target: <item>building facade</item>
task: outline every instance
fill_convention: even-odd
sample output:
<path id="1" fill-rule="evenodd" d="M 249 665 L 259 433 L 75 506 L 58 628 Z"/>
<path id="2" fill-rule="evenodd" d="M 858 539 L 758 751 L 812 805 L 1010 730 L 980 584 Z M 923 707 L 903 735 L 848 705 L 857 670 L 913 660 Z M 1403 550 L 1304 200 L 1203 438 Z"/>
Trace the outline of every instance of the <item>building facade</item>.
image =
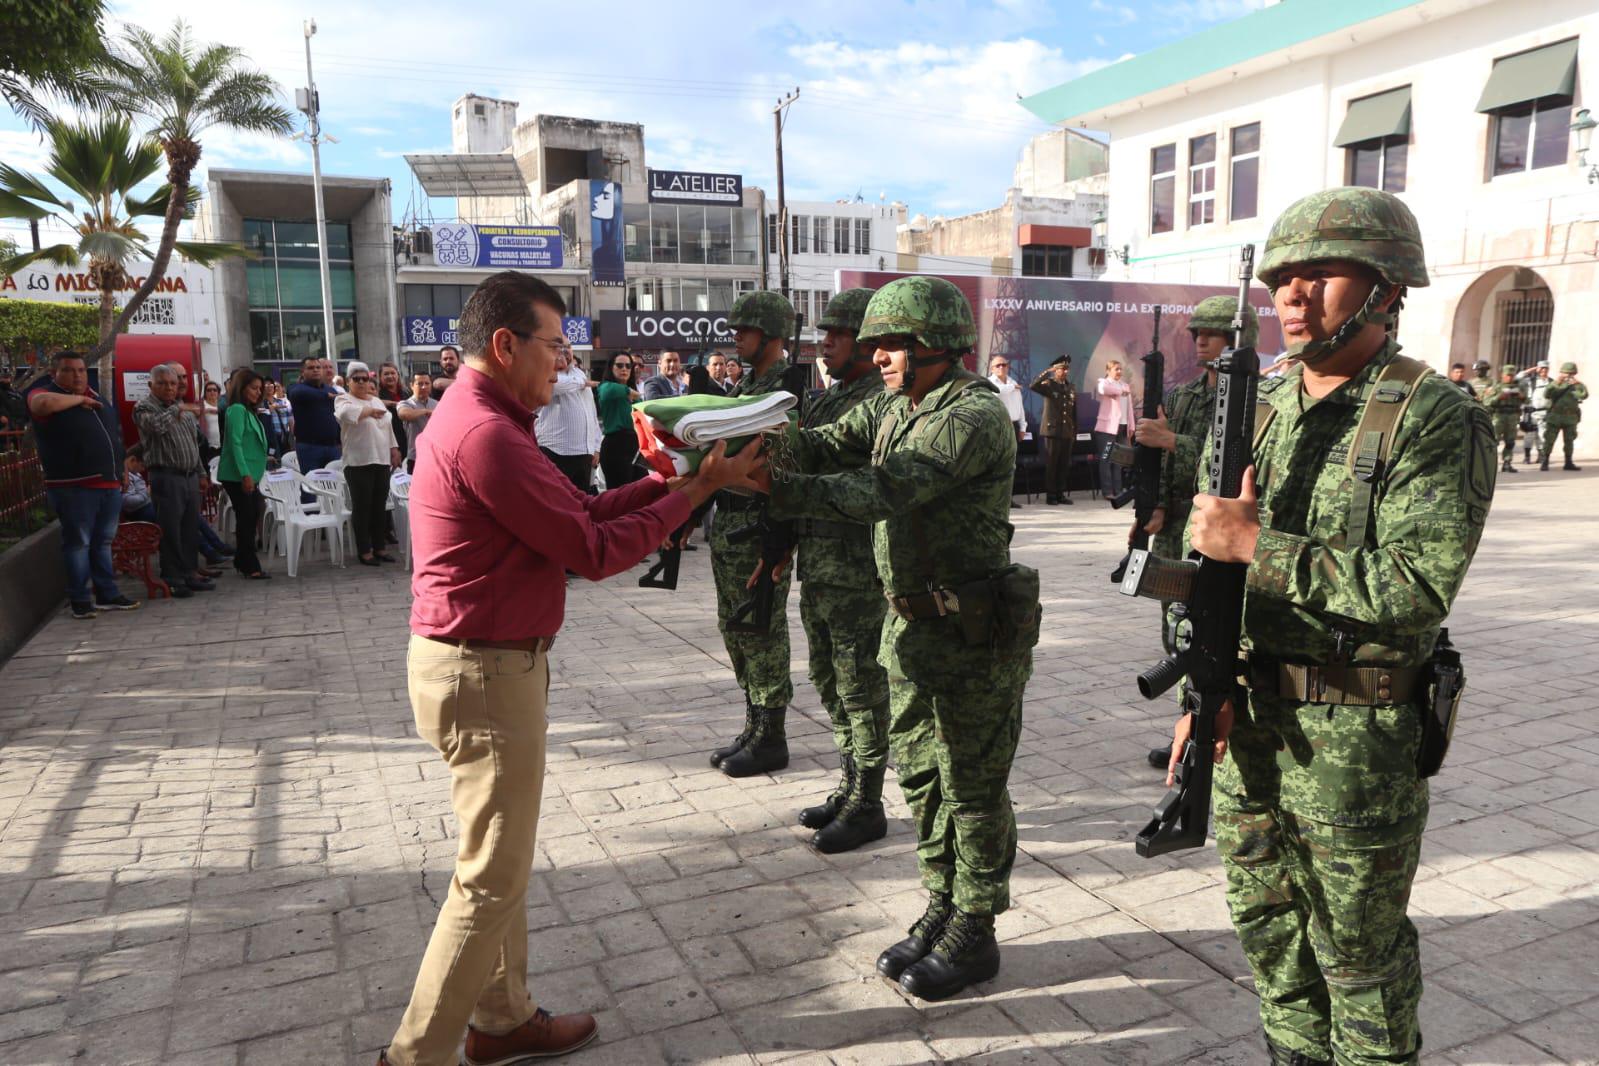
<path id="1" fill-rule="evenodd" d="M 1580 357 L 1599 314 L 1599 193 L 1574 158 L 1572 124 L 1599 67 L 1599 11 L 1587 0 L 1549 0 L 1533 5 L 1502 0 L 1362 0 L 1340 5 L 1286 1 L 1028 98 L 1024 105 L 1046 120 L 1110 133 L 1110 174 L 1115 186 L 1103 230 L 1113 278 L 1212 284 L 1235 274 L 1239 246 L 1262 245 L 1275 215 L 1298 197 L 1344 183 L 1385 188 L 1404 199 L 1422 224 L 1432 285 L 1408 295 L 1401 335 L 1408 351 L 1439 368 L 1483 358 L 1496 366 Z"/>
<path id="2" fill-rule="evenodd" d="M 906 222 L 906 206 L 900 203 L 872 203 L 843 200 L 832 202 L 786 202 L 788 223 L 783 234 L 787 243 L 789 296 L 804 320 L 802 340 L 813 345 L 819 342 L 821 332 L 816 326 L 837 288 L 837 271 L 893 269 L 898 257 L 894 249 L 896 230 Z M 761 287 L 776 290 L 782 288 L 778 218 L 775 199 L 766 200 L 764 231 L 766 271 Z"/>

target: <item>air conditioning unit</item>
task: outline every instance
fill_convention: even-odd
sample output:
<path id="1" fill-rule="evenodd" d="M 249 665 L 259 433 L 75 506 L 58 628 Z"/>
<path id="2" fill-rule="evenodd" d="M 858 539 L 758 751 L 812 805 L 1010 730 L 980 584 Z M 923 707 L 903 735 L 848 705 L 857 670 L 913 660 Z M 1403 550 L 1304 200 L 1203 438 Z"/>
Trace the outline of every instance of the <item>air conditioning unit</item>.
<path id="1" fill-rule="evenodd" d="M 412 233 L 411 240 L 412 251 L 418 255 L 432 256 L 433 251 L 433 241 L 431 230 L 426 228 L 419 228 Z"/>

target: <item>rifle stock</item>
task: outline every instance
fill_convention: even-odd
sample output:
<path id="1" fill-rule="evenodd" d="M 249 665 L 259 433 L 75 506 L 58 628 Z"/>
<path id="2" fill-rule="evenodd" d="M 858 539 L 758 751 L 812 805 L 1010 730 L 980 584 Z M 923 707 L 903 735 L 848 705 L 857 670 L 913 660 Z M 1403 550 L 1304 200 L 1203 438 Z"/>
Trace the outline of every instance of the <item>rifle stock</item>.
<path id="1" fill-rule="evenodd" d="M 1136 838 L 1137 853 L 1145 858 L 1204 845 L 1208 829 L 1216 722 L 1225 705 L 1239 706 L 1246 692 L 1238 683 L 1240 638 L 1247 564 L 1216 561 L 1196 554 L 1188 561 L 1176 562 L 1154 558 L 1145 550 L 1134 550 L 1122 593 L 1163 598 L 1169 593 L 1182 605 L 1188 639 L 1178 641 L 1179 650 L 1138 676 L 1138 685 L 1144 698 L 1153 699 L 1186 679 L 1182 705 L 1191 727 L 1174 772 L 1174 784 L 1157 805 L 1150 821 Z M 1256 350 L 1239 345 L 1224 353 L 1218 361 L 1218 388 L 1208 475 L 1210 495 L 1229 499 L 1240 496 L 1245 469 L 1252 464 L 1253 429 L 1259 360 Z M 1237 311 L 1232 324 L 1235 342 L 1242 339 L 1254 247 L 1246 246 L 1241 257 Z"/>
<path id="2" fill-rule="evenodd" d="M 759 538 L 762 569 L 750 596 L 736 607 L 727 624 L 729 631 L 750 634 L 765 634 L 770 630 L 775 594 L 774 569 L 786 561 L 794 545 L 792 523 L 773 521 L 763 507 L 758 517 L 748 525 L 728 533 L 726 538 L 731 544 Z"/>
<path id="3" fill-rule="evenodd" d="M 1129 539 L 1128 551 L 1111 574 L 1111 582 L 1122 583 L 1134 551 L 1148 548 L 1149 534 L 1144 530 L 1159 502 L 1159 483 L 1162 459 L 1161 450 L 1153 446 L 1137 444 L 1132 451 L 1133 485 L 1111 500 L 1113 508 L 1119 509 L 1129 502 L 1134 502 L 1135 523 Z M 1159 334 L 1161 310 L 1158 305 L 1154 310 L 1153 338 L 1150 351 L 1141 358 L 1144 364 L 1142 418 L 1153 419 L 1159 417 L 1164 391 L 1164 356 L 1159 347 Z M 1106 448 L 1106 459 L 1121 465 L 1126 465 L 1127 451 L 1124 446 L 1113 444 Z"/>

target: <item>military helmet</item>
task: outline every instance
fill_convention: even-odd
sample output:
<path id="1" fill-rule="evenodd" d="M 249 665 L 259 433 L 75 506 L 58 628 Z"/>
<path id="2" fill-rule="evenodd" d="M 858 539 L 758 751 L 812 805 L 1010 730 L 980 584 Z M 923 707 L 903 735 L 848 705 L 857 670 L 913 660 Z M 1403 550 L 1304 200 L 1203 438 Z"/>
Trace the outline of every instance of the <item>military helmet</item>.
<path id="1" fill-rule="evenodd" d="M 789 300 L 780 293 L 766 290 L 743 293 L 735 301 L 727 318 L 728 325 L 734 329 L 744 327 L 758 329 L 769 338 L 787 338 L 793 333 L 796 312 Z"/>
<path id="2" fill-rule="evenodd" d="M 1574 374 L 1578 373 L 1578 367 L 1576 362 L 1568 361 L 1561 364 L 1558 372 L 1566 374 Z"/>
<path id="3" fill-rule="evenodd" d="M 1419 224 L 1408 207 L 1392 194 L 1367 187 L 1338 187 L 1309 194 L 1288 207 L 1273 224 L 1255 277 L 1273 289 L 1277 272 L 1286 266 L 1314 261 L 1340 259 L 1358 262 L 1376 271 L 1389 284 L 1423 288 L 1429 284 Z"/>
<path id="4" fill-rule="evenodd" d="M 893 280 L 872 295 L 856 338 L 863 341 L 894 335 L 910 335 L 927 347 L 949 351 L 966 351 L 975 344 L 976 334 L 971 306 L 964 294 L 951 281 L 936 277 L 920 275 Z"/>
<path id="5" fill-rule="evenodd" d="M 1197 304 L 1186 328 L 1192 333 L 1202 330 L 1212 330 L 1231 335 L 1232 324 L 1237 305 L 1236 297 L 1219 295 L 1206 298 Z M 1245 324 L 1241 341 L 1243 347 L 1254 347 L 1258 339 L 1258 318 L 1253 308 L 1245 304 Z"/>
<path id="6" fill-rule="evenodd" d="M 853 288 L 842 291 L 830 299 L 817 324 L 821 330 L 836 329 L 854 331 L 859 331 L 866 309 L 875 290 L 867 288 Z"/>
<path id="7" fill-rule="evenodd" d="M 1486 360 L 1480 359 L 1473 364 L 1473 370 L 1480 374 L 1485 373 L 1491 369 L 1491 364 Z"/>

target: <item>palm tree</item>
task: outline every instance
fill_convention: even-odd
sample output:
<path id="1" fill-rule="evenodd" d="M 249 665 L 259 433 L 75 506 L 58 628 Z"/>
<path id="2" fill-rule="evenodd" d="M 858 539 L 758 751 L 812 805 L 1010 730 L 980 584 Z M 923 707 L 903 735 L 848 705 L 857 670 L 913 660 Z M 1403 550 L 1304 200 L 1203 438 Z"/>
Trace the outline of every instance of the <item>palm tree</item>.
<path id="1" fill-rule="evenodd" d="M 180 17 L 160 40 L 141 27 L 127 26 L 107 73 L 122 108 L 149 118 L 167 164 L 167 185 L 177 193 L 166 201 L 162 229 L 149 274 L 118 317 L 112 334 L 121 330 L 164 275 L 186 207 L 191 203 L 192 176 L 201 156 L 200 134 L 216 125 L 243 131 L 285 135 L 293 128 L 292 114 L 277 102 L 278 86 L 268 75 L 245 67 L 245 54 L 238 48 L 216 44 L 198 45 L 192 38 L 188 27 Z M 110 339 L 102 338 L 102 347 L 109 347 Z"/>
<path id="2" fill-rule="evenodd" d="M 0 162 L 0 218 L 55 222 L 76 234 L 76 240 L 0 259 L 0 277 L 40 261 L 67 267 L 86 264 L 91 285 L 99 294 L 100 341 L 92 357 L 100 359 L 101 382 L 111 381 L 109 350 L 129 315 L 127 308 L 117 320 L 116 297 L 129 282 L 128 263 L 153 255 L 138 220 L 173 216 L 172 187 L 164 184 L 146 196 L 139 191 L 161 169 L 162 149 L 154 139 L 136 137 L 128 118 L 111 114 L 79 121 L 48 120 L 44 130 L 51 149 L 45 171 L 53 185 Z M 186 259 L 207 264 L 245 251 L 236 245 L 174 241 L 173 247 Z M 181 201 L 175 208 L 180 219 L 190 213 Z"/>

